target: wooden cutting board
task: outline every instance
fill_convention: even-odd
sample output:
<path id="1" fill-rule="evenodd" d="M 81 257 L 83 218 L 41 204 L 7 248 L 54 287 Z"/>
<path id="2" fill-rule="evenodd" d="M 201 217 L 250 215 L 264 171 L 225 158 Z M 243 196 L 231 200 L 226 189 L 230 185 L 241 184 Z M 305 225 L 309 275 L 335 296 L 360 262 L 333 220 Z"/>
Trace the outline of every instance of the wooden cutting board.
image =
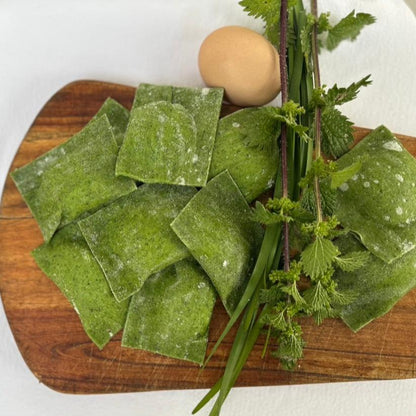
<path id="1" fill-rule="evenodd" d="M 120 333 L 100 352 L 84 333 L 77 315 L 55 285 L 39 270 L 30 254 L 31 250 L 42 243 L 41 233 L 13 183 L 8 176 L 0 208 L 0 291 L 9 323 L 22 356 L 31 370 L 41 382 L 56 390 L 68 393 L 92 393 L 125 392 L 164 389 L 206 388 L 212 386 L 221 375 L 231 346 L 234 331 L 226 339 L 207 367 L 202 372 L 197 365 L 141 351 L 120 347 Z M 280 370 L 275 359 L 268 357 L 260 359 L 264 338 L 260 337 L 237 383 L 240 386 L 254 386 L 359 380 L 411 378 L 415 376 L 416 354 L 416 290 L 400 301 L 391 312 L 354 334 L 339 320 L 329 320 L 318 328 L 310 319 L 303 322 L 306 343 L 305 356 L 295 371 L 287 372 Z M 86 124 L 109 95 L 130 109 L 134 94 L 134 87 L 90 81 L 79 81 L 66 86 L 52 97 L 41 111 L 24 139 L 12 164 L 11 171 L 23 165 L 69 138 Z M 221 305 L 216 304 L 210 332 L 208 349 L 210 350 L 227 322 L 227 316 Z M 408 150 L 416 156 L 416 139 L 399 136 Z M 369 132 L 364 129 L 356 129 L 357 140 Z M 225 106 L 223 113 L 229 113 L 234 108 Z"/>

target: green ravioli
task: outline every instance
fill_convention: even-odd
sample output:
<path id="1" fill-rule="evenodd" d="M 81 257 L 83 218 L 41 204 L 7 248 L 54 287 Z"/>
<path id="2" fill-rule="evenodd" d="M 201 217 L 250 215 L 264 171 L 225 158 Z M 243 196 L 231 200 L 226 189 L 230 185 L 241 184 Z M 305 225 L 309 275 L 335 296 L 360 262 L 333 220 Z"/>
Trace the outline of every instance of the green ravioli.
<path id="1" fill-rule="evenodd" d="M 350 292 L 355 296 L 353 302 L 341 308 L 341 316 L 344 321 L 353 331 L 357 331 L 373 320 L 389 311 L 399 299 L 416 286 L 416 250 L 412 250 L 398 259 L 389 264 L 371 254 L 365 265 L 354 272 L 343 272 L 339 269 L 335 275 L 340 291 Z M 366 250 L 355 238 L 348 236 L 339 239 L 337 243 L 343 253 Z"/>
<path id="2" fill-rule="evenodd" d="M 127 178 L 117 178 L 114 172 L 118 148 L 117 144 L 114 138 L 108 119 L 106 115 L 92 121 L 80 132 L 63 144 L 46 153 L 27 165 L 14 171 L 11 175 L 24 199 L 38 223 L 45 241 L 49 241 L 56 230 L 71 222 L 96 210 L 119 197 L 136 189 L 134 181 Z"/>
<path id="3" fill-rule="evenodd" d="M 147 278 L 151 275 L 188 256 L 188 251 L 170 228 L 169 225 L 196 192 L 193 188 L 164 185 L 150 185 L 146 184 L 141 186 L 135 191 L 121 198 L 87 218 L 79 222 L 81 230 L 92 252 L 104 271 L 111 289 L 117 300 L 121 301 L 127 298 L 140 289 Z"/>
<path id="4" fill-rule="evenodd" d="M 133 110 L 131 114 L 131 118 L 125 139 L 125 143 L 121 148 L 116 170 L 117 174 L 131 177 L 139 181 L 150 183 L 162 183 L 183 185 L 187 184 L 196 185 L 199 172 L 196 162 L 198 160 L 196 144 L 196 128 L 193 118 L 182 106 L 165 102 L 159 102 L 144 105 Z"/>
<path id="5" fill-rule="evenodd" d="M 104 115 L 107 115 L 109 121 L 116 141 L 119 146 L 121 145 L 123 140 L 124 136 L 128 123 L 130 114 L 128 110 L 123 106 L 115 100 L 108 97 L 93 119 L 94 120 Z"/>
<path id="6" fill-rule="evenodd" d="M 33 251 L 33 255 L 38 265 L 51 280 L 57 285 L 73 306 L 78 315 L 87 334 L 101 350 L 115 334 L 124 327 L 128 305 L 127 301 L 121 303 L 117 302 L 111 292 L 105 277 L 87 245 L 77 225 L 72 223 L 57 232 L 50 242 L 44 244 Z"/>
<path id="7" fill-rule="evenodd" d="M 202 364 L 204 360 L 207 345 L 209 325 L 216 297 L 209 280 L 198 264 L 191 260 L 184 260 L 148 278 L 140 291 L 133 295 L 131 302 L 121 344 L 124 346 L 142 349 L 172 357 Z"/>
<path id="8" fill-rule="evenodd" d="M 338 161 L 338 166 L 342 169 L 357 161 L 362 161 L 361 171 L 338 189 L 338 202 L 335 214 L 344 226 L 359 235 L 362 242 L 374 255 L 389 263 L 399 258 L 416 247 L 416 161 L 410 153 L 406 151 L 398 140 L 383 125 L 371 133 Z"/>
<path id="9" fill-rule="evenodd" d="M 210 179 L 226 169 L 227 169 L 249 203 L 274 185 L 278 166 L 278 148 L 277 139 L 280 133 L 280 123 L 273 118 L 267 108 L 246 108 L 220 119 L 209 173 Z"/>
<path id="10" fill-rule="evenodd" d="M 250 209 L 246 201 L 229 173 L 225 171 L 214 178 L 196 194 L 172 223 L 172 228 L 207 273 L 216 289 L 228 313 L 231 314 L 238 302 L 245 288 L 252 267 L 256 258 L 263 233 L 260 224 L 251 221 Z"/>
<path id="11" fill-rule="evenodd" d="M 196 167 L 194 171 L 198 170 L 201 174 L 196 176 L 196 182 L 195 186 L 203 186 L 207 183 L 209 171 L 216 135 L 219 118 L 222 105 L 224 90 L 221 88 L 195 88 L 173 87 L 173 103 L 181 105 L 187 109 L 194 118 L 197 129 L 197 134 L 196 147 L 199 151 L 191 157 L 195 162 Z"/>
<path id="12" fill-rule="evenodd" d="M 207 180 L 223 96 L 223 89 L 207 88 L 202 89 L 159 86 L 154 86 L 147 84 L 142 84 L 138 88 L 125 137 L 117 162 L 116 171 L 117 175 L 127 176 L 145 183 L 160 183 L 193 186 L 204 186 Z"/>
<path id="13" fill-rule="evenodd" d="M 140 106 L 161 101 L 172 103 L 173 90 L 173 86 L 162 86 L 150 84 L 140 84 L 136 91 L 135 96 L 132 107 L 132 110 Z"/>

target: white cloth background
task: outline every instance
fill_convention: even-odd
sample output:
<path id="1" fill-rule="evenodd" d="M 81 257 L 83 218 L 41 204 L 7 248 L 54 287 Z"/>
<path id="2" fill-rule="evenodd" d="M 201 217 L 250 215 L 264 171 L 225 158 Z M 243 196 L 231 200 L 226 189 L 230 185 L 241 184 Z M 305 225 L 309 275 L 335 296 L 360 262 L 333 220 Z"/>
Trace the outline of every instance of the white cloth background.
<path id="1" fill-rule="evenodd" d="M 0 193 L 13 156 L 35 116 L 52 94 L 69 82 L 79 79 L 94 79 L 136 86 L 140 82 L 147 82 L 194 86 L 202 85 L 196 62 L 199 45 L 208 33 L 223 25 L 238 24 L 261 30 L 261 26 L 243 13 L 237 0 L 75 0 L 71 1 L 35 0 L 0 0 Z M 361 93 L 358 100 L 343 109 L 358 126 L 373 127 L 383 123 L 395 132 L 416 136 L 416 19 L 403 0 L 320 0 L 320 11 L 331 10 L 334 20 L 353 9 L 369 12 L 377 16 L 378 22 L 366 30 L 355 43 L 343 43 L 339 49 L 331 53 L 323 53 L 321 61 L 323 83 L 345 85 L 371 72 L 374 84 Z M 23 361 L 16 346 L 3 311 L 0 305 L 0 415 L 45 416 L 111 415 L 178 416 L 189 415 L 192 408 L 203 395 L 203 391 L 176 391 L 128 394 L 79 396 L 59 394 L 38 383 Z M 320 415 L 414 415 L 416 411 L 416 380 L 234 389 L 226 404 L 222 415 Z M 407 5 L 416 10 L 416 0 L 406 0 Z"/>

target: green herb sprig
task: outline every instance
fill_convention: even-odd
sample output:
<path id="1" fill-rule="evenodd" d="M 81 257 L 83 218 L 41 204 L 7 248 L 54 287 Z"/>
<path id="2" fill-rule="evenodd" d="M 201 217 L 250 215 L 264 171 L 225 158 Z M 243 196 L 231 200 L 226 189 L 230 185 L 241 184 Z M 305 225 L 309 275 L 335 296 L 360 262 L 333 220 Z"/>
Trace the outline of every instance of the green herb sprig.
<path id="1" fill-rule="evenodd" d="M 272 338 L 277 341 L 277 349 L 271 351 L 285 369 L 294 369 L 303 354 L 304 344 L 300 318 L 311 315 L 319 325 L 325 318 L 337 316 L 337 306 L 350 302 L 354 294 L 341 292 L 332 278 L 337 267 L 347 272 L 355 270 L 366 262 L 368 255 L 363 252 L 355 252 L 344 255 L 333 240 L 346 231 L 333 215 L 334 190 L 359 171 L 361 164 L 354 164 L 340 171 L 334 161 L 328 161 L 326 157 L 336 158 L 347 152 L 353 141 L 352 123 L 341 113 L 337 107 L 355 98 L 360 88 L 370 84 L 369 75 L 345 88 L 335 85 L 331 88 L 321 85 L 318 54 L 321 47 L 332 50 L 345 40 L 354 40 L 365 26 L 374 23 L 375 19 L 369 14 L 352 12 L 333 26 L 329 21 L 329 13 L 318 14 L 317 0 L 311 0 L 311 13 L 307 13 L 301 0 L 243 0 L 239 3 L 249 15 L 262 19 L 265 24 L 265 35 L 279 51 L 281 65 L 282 107 L 269 109 L 273 116 L 281 123 L 279 141 L 281 162 L 273 197 L 264 205 L 257 201 L 252 213 L 252 219 L 265 225 L 265 236 L 253 271 L 245 292 L 207 360 L 211 358 L 224 338 L 240 317 L 241 319 L 223 375 L 194 409 L 194 414 L 218 394 L 210 415 L 219 415 L 224 401 L 238 377 L 259 335 L 266 330 L 266 337 L 263 356 Z M 295 233 L 300 243 L 291 246 Z"/>

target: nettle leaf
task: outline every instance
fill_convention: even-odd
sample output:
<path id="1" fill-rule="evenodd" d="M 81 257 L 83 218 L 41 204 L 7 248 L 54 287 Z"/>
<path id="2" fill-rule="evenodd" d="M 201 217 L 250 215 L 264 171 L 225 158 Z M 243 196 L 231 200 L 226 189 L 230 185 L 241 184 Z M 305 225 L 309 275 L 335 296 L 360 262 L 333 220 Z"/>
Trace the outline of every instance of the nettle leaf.
<path id="1" fill-rule="evenodd" d="M 322 211 L 324 216 L 329 216 L 333 215 L 336 207 L 337 201 L 337 192 L 329 186 L 328 181 L 324 180 L 325 181 L 320 181 L 321 205 Z M 301 201 L 302 207 L 310 212 L 316 217 L 317 214 L 316 209 L 316 199 L 314 191 L 312 187 L 307 187 L 303 192 Z"/>
<path id="2" fill-rule="evenodd" d="M 327 290 L 319 280 L 312 288 L 306 290 L 304 296 L 310 310 L 314 312 L 319 311 L 325 309 L 331 309 L 331 299 L 329 294 Z"/>
<path id="3" fill-rule="evenodd" d="M 253 16 L 256 18 L 261 18 L 265 23 L 265 36 L 273 45 L 277 46 L 279 42 L 279 33 L 280 11 L 280 1 L 272 0 L 242 0 L 238 3 L 244 8 L 244 11 L 248 13 L 249 16 Z"/>
<path id="4" fill-rule="evenodd" d="M 322 137 L 322 147 L 323 151 L 327 156 L 331 156 L 337 158 L 341 156 L 348 151 L 350 146 L 354 141 L 352 125 L 354 124 L 338 110 L 333 107 L 326 107 L 322 113 L 321 127 Z"/>
<path id="5" fill-rule="evenodd" d="M 363 267 L 368 260 L 370 255 L 370 251 L 353 251 L 343 256 L 335 257 L 335 261 L 337 265 L 342 271 L 347 272 L 352 272 L 359 269 L 359 268 Z"/>
<path id="6" fill-rule="evenodd" d="M 265 23 L 265 36 L 276 48 L 279 43 L 279 32 L 280 12 L 281 0 L 241 0 L 239 3 L 243 8 L 246 13 L 250 16 L 254 16 L 256 18 L 261 18 Z M 294 7 L 297 4 L 297 0 L 288 0 L 288 8 Z M 289 43 L 292 38 L 290 25 L 289 28 L 288 35 Z"/>
<path id="7" fill-rule="evenodd" d="M 271 325 L 274 330 L 281 331 L 285 330 L 287 327 L 287 322 L 285 316 L 286 308 L 281 309 L 277 306 L 266 316 L 266 320 L 267 324 Z"/>
<path id="8" fill-rule="evenodd" d="M 314 220 L 314 216 L 307 210 L 303 207 L 301 205 L 299 201 L 293 201 L 286 197 L 278 199 L 278 198 L 269 199 L 266 204 L 266 208 L 279 217 L 282 220 L 279 222 L 286 222 L 293 221 L 301 223 L 310 222 Z"/>
<path id="9" fill-rule="evenodd" d="M 306 142 L 311 139 L 307 133 L 309 128 L 298 123 L 298 116 L 305 114 L 305 108 L 291 100 L 290 100 L 281 107 L 267 107 L 267 110 L 272 117 L 281 122 L 284 123 L 298 134 L 300 138 Z"/>
<path id="10" fill-rule="evenodd" d="M 350 84 L 347 88 L 338 87 L 336 83 L 332 88 L 327 91 L 325 99 L 328 105 L 341 105 L 347 102 L 351 101 L 355 99 L 361 87 L 365 87 L 371 84 L 373 82 L 369 79 L 371 75 L 367 75 L 357 82 Z"/>
<path id="11" fill-rule="evenodd" d="M 270 225 L 280 223 L 282 222 L 282 218 L 281 216 L 266 209 L 263 204 L 262 204 L 258 201 L 257 200 L 255 206 L 252 210 L 251 219 L 255 222 L 257 222 L 266 225 Z"/>
<path id="12" fill-rule="evenodd" d="M 300 34 L 301 46 L 305 58 L 305 62 L 308 70 L 311 71 L 310 62 L 310 56 L 312 52 L 312 30 L 314 25 L 316 21 L 315 17 L 311 14 L 307 14 L 307 21 Z"/>
<path id="13" fill-rule="evenodd" d="M 277 48 L 279 47 L 280 39 L 280 19 L 270 24 L 266 24 L 265 31 L 264 35 L 269 42 Z"/>
<path id="14" fill-rule="evenodd" d="M 274 21 L 279 20 L 280 16 L 280 1 L 272 0 L 241 0 L 239 3 L 243 8 L 245 12 L 247 12 L 249 16 L 253 16 L 256 18 L 261 18 L 267 23 Z"/>
<path id="15" fill-rule="evenodd" d="M 318 33 L 320 34 L 331 29 L 332 27 L 329 21 L 329 19 L 330 13 L 328 12 L 324 13 L 321 13 L 318 19 L 318 23 L 317 21 L 318 27 Z"/>
<path id="16" fill-rule="evenodd" d="M 282 291 L 281 290 L 280 286 L 274 285 L 267 289 L 261 289 L 259 295 L 259 300 L 260 304 L 267 303 L 271 305 L 276 305 L 284 299 L 284 295 Z"/>
<path id="17" fill-rule="evenodd" d="M 288 329 L 282 332 L 279 341 L 279 346 L 277 350 L 272 354 L 280 359 L 281 364 L 283 369 L 288 370 L 293 370 L 295 367 L 298 360 L 303 357 L 303 350 L 305 343 L 302 337 L 302 331 L 301 326 L 293 322 L 292 322 Z"/>
<path id="18" fill-rule="evenodd" d="M 314 25 L 317 24 L 319 34 L 325 31 L 328 31 L 331 27 L 329 21 L 329 13 L 323 13 L 317 18 L 313 15 L 310 12 L 307 16 L 307 20 L 305 25 L 301 31 L 300 35 L 301 45 L 302 51 L 304 55 L 307 68 L 310 72 L 312 70 L 310 62 L 310 56 L 312 52 L 312 33 Z"/>
<path id="19" fill-rule="evenodd" d="M 353 163 L 345 168 L 341 170 L 331 173 L 331 189 L 335 189 L 341 186 L 359 172 L 363 164 L 359 161 Z"/>
<path id="20" fill-rule="evenodd" d="M 310 237 L 301 231 L 301 227 L 295 223 L 289 228 L 289 245 L 291 249 L 292 250 L 300 253 L 310 241 Z"/>
<path id="21" fill-rule="evenodd" d="M 299 204 L 297 205 L 296 205 L 291 214 L 294 220 L 295 221 L 299 223 L 304 223 L 309 222 L 314 220 L 315 216 L 311 214 L 308 210 L 304 208 Z"/>
<path id="22" fill-rule="evenodd" d="M 283 293 L 286 293 L 292 297 L 296 304 L 304 304 L 305 302 L 298 290 L 296 283 L 297 282 L 295 282 L 290 285 L 287 286 L 283 286 L 281 289 Z"/>
<path id="23" fill-rule="evenodd" d="M 376 21 L 375 17 L 369 14 L 365 13 L 355 13 L 355 9 L 352 12 L 342 19 L 334 26 L 328 30 L 328 36 L 326 42 L 326 48 L 331 51 L 335 49 L 343 40 L 349 40 L 354 41 L 360 33 L 363 28 L 368 25 L 372 24 Z"/>
<path id="24" fill-rule="evenodd" d="M 339 253 L 338 248 L 328 239 L 321 237 L 317 237 L 314 242 L 307 246 L 305 250 L 302 252 L 301 257 L 305 273 L 313 280 L 324 274 L 330 267 L 335 258 Z"/>

